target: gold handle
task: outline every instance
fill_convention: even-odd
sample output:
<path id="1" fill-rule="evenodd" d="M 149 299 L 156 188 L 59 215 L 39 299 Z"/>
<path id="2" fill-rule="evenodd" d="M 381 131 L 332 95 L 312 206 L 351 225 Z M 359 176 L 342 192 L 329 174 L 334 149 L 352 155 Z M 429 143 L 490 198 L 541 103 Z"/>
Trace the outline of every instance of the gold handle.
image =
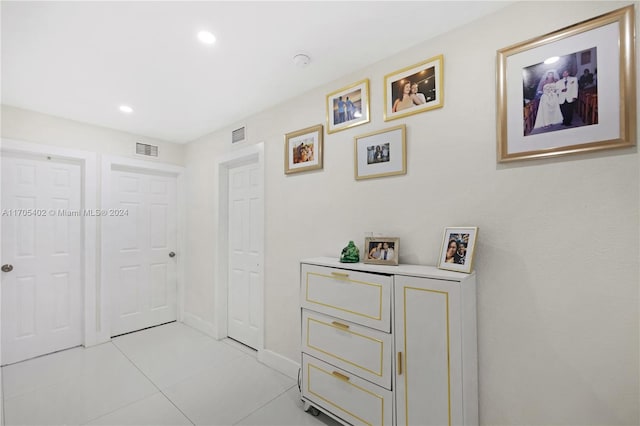
<path id="1" fill-rule="evenodd" d="M 350 276 L 346 273 L 344 273 L 336 272 L 332 271 L 331 274 L 336 277 L 344 279 L 348 278 Z"/>
<path id="2" fill-rule="evenodd" d="M 332 324 L 333 325 L 336 327 L 344 329 L 349 329 L 349 325 L 343 324 L 336 321 L 333 321 Z"/>
<path id="3" fill-rule="evenodd" d="M 349 381 L 350 379 L 349 377 L 340 373 L 336 371 L 333 371 L 332 374 L 333 375 L 339 379 L 345 381 Z"/>
<path id="4" fill-rule="evenodd" d="M 397 357 L 398 358 L 397 367 L 398 375 L 402 375 L 403 370 L 402 357 L 402 352 L 398 352 Z"/>

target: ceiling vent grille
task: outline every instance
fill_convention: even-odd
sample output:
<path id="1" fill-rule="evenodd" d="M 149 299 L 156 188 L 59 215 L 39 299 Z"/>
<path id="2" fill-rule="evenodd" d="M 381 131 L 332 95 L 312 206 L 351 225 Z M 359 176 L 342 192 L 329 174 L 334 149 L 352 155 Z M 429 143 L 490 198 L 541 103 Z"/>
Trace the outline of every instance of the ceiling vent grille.
<path id="1" fill-rule="evenodd" d="M 154 157 L 158 157 L 158 146 L 140 143 L 136 143 L 136 154 L 141 155 Z"/>
<path id="2" fill-rule="evenodd" d="M 245 132 L 245 126 L 239 128 L 232 131 L 232 143 L 237 143 L 245 140 L 246 135 Z"/>

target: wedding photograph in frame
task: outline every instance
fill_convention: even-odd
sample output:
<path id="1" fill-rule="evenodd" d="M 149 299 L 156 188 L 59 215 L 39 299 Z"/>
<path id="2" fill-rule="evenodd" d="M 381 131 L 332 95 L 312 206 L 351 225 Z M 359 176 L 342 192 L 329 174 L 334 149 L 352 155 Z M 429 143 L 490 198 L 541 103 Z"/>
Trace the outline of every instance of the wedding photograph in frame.
<path id="1" fill-rule="evenodd" d="M 355 159 L 354 171 L 356 180 L 406 174 L 406 127 L 404 124 L 398 126 L 373 132 L 354 137 Z"/>
<path id="2" fill-rule="evenodd" d="M 471 273 L 472 269 L 475 246 L 478 229 L 477 227 L 448 227 L 445 228 L 438 268 L 448 270 L 466 273 Z"/>
<path id="3" fill-rule="evenodd" d="M 384 122 L 442 107 L 444 103 L 443 64 L 443 55 L 439 55 L 386 75 L 384 79 Z"/>
<path id="4" fill-rule="evenodd" d="M 286 134 L 285 137 L 285 174 L 289 174 L 319 169 L 323 168 L 323 125 L 320 124 Z"/>
<path id="5" fill-rule="evenodd" d="M 370 122 L 369 111 L 369 79 L 364 79 L 344 88 L 338 90 L 327 95 L 326 99 L 327 123 L 327 133 L 333 133 Z"/>
<path id="6" fill-rule="evenodd" d="M 617 148 L 630 147 L 636 145 L 636 84 L 634 23 L 635 11 L 631 5 L 542 36 L 501 49 L 497 53 L 497 144 L 498 162 L 540 158 Z"/>
<path id="7" fill-rule="evenodd" d="M 399 244 L 399 238 L 379 237 L 365 237 L 363 263 L 398 266 Z"/>

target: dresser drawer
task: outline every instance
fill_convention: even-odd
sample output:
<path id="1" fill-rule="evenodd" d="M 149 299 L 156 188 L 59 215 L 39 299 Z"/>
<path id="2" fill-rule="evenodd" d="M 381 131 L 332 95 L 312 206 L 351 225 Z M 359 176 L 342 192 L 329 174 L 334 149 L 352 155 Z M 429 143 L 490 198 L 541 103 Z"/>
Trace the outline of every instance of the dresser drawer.
<path id="1" fill-rule="evenodd" d="M 303 264 L 301 270 L 301 303 L 302 307 L 327 314 L 332 316 L 387 332 L 391 332 L 391 323 L 390 319 L 392 276 L 346 270 L 335 268 Z"/>
<path id="2" fill-rule="evenodd" d="M 344 370 L 339 369 L 306 354 L 302 354 L 303 368 L 305 372 L 302 392 L 302 396 L 317 405 L 322 407 L 354 425 L 392 425 L 392 392 L 352 375 Z"/>
<path id="3" fill-rule="evenodd" d="M 387 333 L 321 314 L 303 309 L 302 318 L 302 351 L 323 360 L 372 382 L 391 390 L 392 344 L 392 335 Z"/>

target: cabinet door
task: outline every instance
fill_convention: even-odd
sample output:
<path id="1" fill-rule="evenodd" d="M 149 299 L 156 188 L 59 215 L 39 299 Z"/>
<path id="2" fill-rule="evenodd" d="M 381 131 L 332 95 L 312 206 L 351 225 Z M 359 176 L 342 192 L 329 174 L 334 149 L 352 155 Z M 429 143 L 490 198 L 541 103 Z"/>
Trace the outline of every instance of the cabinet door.
<path id="1" fill-rule="evenodd" d="M 449 281 L 421 278 L 396 276 L 395 292 L 396 390 L 396 403 L 397 425 L 455 425 L 463 423 L 462 408 L 460 315 L 460 283 Z"/>

